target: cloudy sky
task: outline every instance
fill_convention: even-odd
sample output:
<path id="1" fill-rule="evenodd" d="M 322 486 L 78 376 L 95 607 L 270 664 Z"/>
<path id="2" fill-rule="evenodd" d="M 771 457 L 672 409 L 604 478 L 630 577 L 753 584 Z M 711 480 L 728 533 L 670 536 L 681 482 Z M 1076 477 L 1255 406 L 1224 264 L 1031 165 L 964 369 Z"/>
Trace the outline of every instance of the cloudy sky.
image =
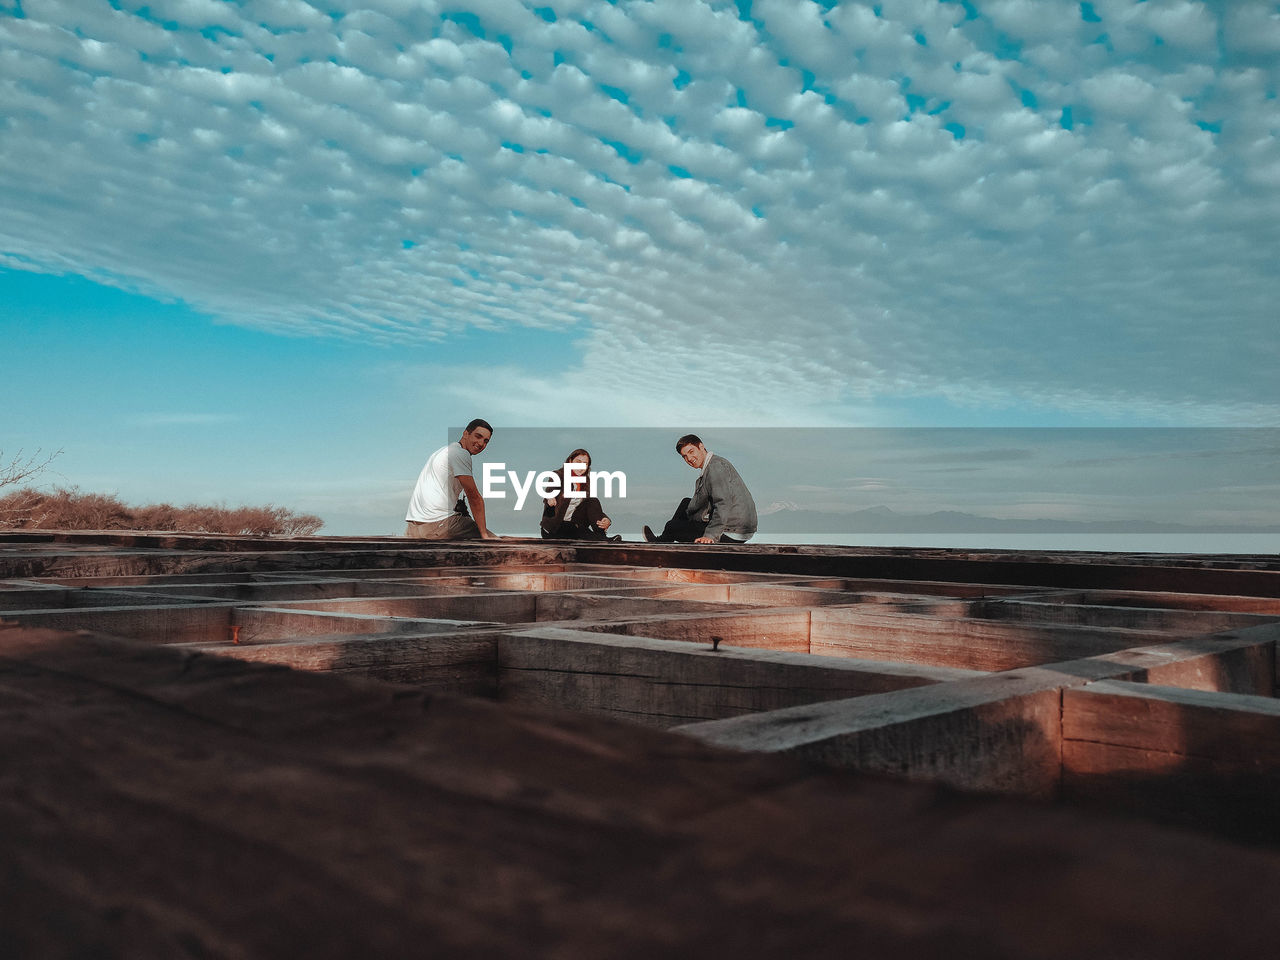
<path id="1" fill-rule="evenodd" d="M 141 499 L 276 502 L 325 515 L 333 532 L 397 533 L 412 478 L 449 426 L 480 414 L 503 426 L 1024 426 L 1280 425 L 1280 3 L 1095 0 L 645 2 L 474 0 L 0 0 L 0 323 L 8 359 L 0 390 L 0 450 L 62 449 L 53 480 Z M 852 492 L 851 508 L 872 506 L 871 492 Z"/>

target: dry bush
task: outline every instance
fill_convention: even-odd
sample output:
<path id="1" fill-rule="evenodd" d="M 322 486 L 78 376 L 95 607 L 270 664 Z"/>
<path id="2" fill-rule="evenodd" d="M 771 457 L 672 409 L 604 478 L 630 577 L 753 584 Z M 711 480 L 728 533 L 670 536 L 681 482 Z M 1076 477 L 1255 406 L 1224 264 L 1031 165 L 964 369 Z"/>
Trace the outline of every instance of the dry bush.
<path id="1" fill-rule="evenodd" d="M 40 527 L 47 516 L 44 506 L 46 497 L 31 488 L 21 488 L 0 497 L 0 529 L 7 528 Z"/>
<path id="2" fill-rule="evenodd" d="M 182 529 L 179 525 L 179 513 L 171 504 L 161 503 L 134 508 L 133 513 L 134 529 L 142 530 L 173 531 Z"/>
<path id="3" fill-rule="evenodd" d="M 297 536 L 311 536 L 318 532 L 324 523 L 323 519 L 317 515 L 309 514 L 295 514 L 283 508 L 274 508 L 282 513 L 279 519 L 284 535 L 292 537 Z"/>
<path id="4" fill-rule="evenodd" d="M 51 518 L 57 518 L 57 526 L 68 529 L 106 530 L 111 529 L 133 529 L 133 514 L 127 505 L 116 496 L 104 494 L 82 493 L 76 488 L 56 488 L 46 508 Z"/>
<path id="5" fill-rule="evenodd" d="M 262 507 L 228 507 L 190 504 L 177 508 L 167 503 L 130 507 L 113 495 L 85 494 L 74 488 L 59 488 L 47 493 L 24 487 L 0 498 L 0 528 L 18 529 L 117 530 L 148 530 L 172 532 L 200 532 L 234 535 L 275 536 L 305 536 L 315 534 L 323 524 L 322 518 L 309 514 L 296 514 L 286 508 L 269 505 Z"/>

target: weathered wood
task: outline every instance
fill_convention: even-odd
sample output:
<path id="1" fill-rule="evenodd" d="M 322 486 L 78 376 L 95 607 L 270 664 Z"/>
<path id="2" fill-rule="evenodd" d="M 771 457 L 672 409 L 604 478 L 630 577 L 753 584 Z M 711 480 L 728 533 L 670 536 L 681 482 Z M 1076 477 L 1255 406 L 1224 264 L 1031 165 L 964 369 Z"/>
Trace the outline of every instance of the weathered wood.
<path id="1" fill-rule="evenodd" d="M 22 611 L 5 611 L 2 619 L 33 628 L 64 630 L 92 629 L 105 633 L 162 644 L 219 640 L 230 635 L 234 607 L 225 604 L 206 603 L 202 604 L 166 604 Z"/>
<path id="2" fill-rule="evenodd" d="M 425 582 L 411 583 L 388 579 L 362 580 L 336 577 L 299 581 L 275 581 L 168 584 L 119 588 L 126 595 L 168 598 L 169 603 L 185 598 L 221 600 L 239 602 L 280 602 L 381 597 L 414 597 L 467 596 L 485 592 L 484 588 L 474 586 L 468 578 L 439 578 Z"/>
<path id="3" fill-rule="evenodd" d="M 1263 613 L 1249 613 L 1172 609 L 1156 607 L 1146 608 L 1135 605 L 1112 606 L 1095 603 L 1070 604 L 1051 602 L 1030 602 L 1019 599 L 971 601 L 969 616 L 1006 622 L 1101 627 L 1160 632 L 1172 636 L 1202 635 L 1237 627 L 1245 627 L 1274 620 L 1276 616 Z"/>
<path id="4" fill-rule="evenodd" d="M 259 957 L 637 958 L 776 957 L 949 960 L 966 955 L 1045 960 L 1122 956 L 1136 960 L 1189 960 L 1218 955 L 1244 960 L 1274 956 L 1274 932 L 1265 922 L 1280 884 L 1280 857 L 1153 827 L 813 770 L 782 758 L 724 752 L 642 727 L 451 698 L 407 694 L 405 689 L 86 638 L 0 639 L 0 810 L 4 810 L 0 899 L 7 956 L 48 958 Z"/>
<path id="5" fill-rule="evenodd" d="M 717 604 L 688 600 L 676 600 L 657 598 L 621 596 L 612 594 L 546 593 L 537 596 L 536 616 L 527 619 L 542 622 L 573 620 L 616 620 L 652 616 L 669 616 L 687 614 L 715 614 L 748 608 L 744 605 Z"/>
<path id="6" fill-rule="evenodd" d="M 399 618 L 357 613 L 332 614 L 312 610 L 246 606 L 234 609 L 231 625 L 238 628 L 233 636 L 226 630 L 220 635 L 191 639 L 217 643 L 225 635 L 235 644 L 245 645 L 274 642 L 296 638 L 348 634 L 372 635 L 383 634 L 453 633 L 466 628 L 496 625 L 488 622 L 417 618 Z"/>
<path id="7" fill-rule="evenodd" d="M 1214 830 L 1243 840 L 1280 842 L 1280 703 L 1273 698 L 1224 694 L 1118 682 L 1102 682 L 1063 694 L 1063 795 L 1071 800 L 1130 810 L 1158 820 Z"/>
<path id="8" fill-rule="evenodd" d="M 943 782 L 968 789 L 1009 792 L 1046 798 L 1057 793 L 1060 771 L 1060 685 L 1085 681 L 1033 668 L 952 682 L 940 687 L 925 687 L 772 711 L 764 714 L 682 726 L 675 729 L 704 742 L 737 749 L 784 752 L 835 767 L 884 773 Z"/>
<path id="9" fill-rule="evenodd" d="M 1061 771 L 1061 698 L 1064 691 L 1109 678 L 1137 679 L 1158 675 L 1175 675 L 1189 663 L 1202 675 L 1219 669 L 1223 659 L 1230 661 L 1243 651 L 1273 651 L 1279 627 L 1271 624 L 1213 638 L 1200 638 L 953 682 L 939 687 L 914 689 L 774 711 L 769 713 L 677 727 L 678 731 L 708 742 L 737 749 L 791 753 L 837 767 L 882 772 L 946 782 L 959 787 L 1051 796 L 1057 792 Z"/>
<path id="10" fill-rule="evenodd" d="M 934 610 L 948 600 L 928 595 L 870 589 L 860 590 L 837 590 L 786 584 L 752 584 L 729 584 L 727 601 L 765 606 L 817 606 L 859 604 L 883 605 L 890 609 L 925 605 Z M 968 609 L 962 602 L 954 601 L 954 605 L 943 608 L 955 611 L 951 615 L 965 615 Z"/>
<path id="11" fill-rule="evenodd" d="M 714 651 L 706 645 L 635 637 L 624 638 L 557 628 L 544 628 L 503 635 L 498 646 L 500 695 L 506 702 L 535 703 L 616 716 L 659 727 L 727 717 L 802 704 L 951 681 L 975 675 L 968 671 L 821 658 L 771 651 L 724 647 Z"/>
<path id="12" fill-rule="evenodd" d="M 962 618 L 955 619 L 900 613 L 861 607 L 822 607 L 812 610 L 811 650 L 813 654 L 924 663 L 985 671 L 1008 670 L 1052 661 L 1084 657 L 1158 641 L 1163 637 L 1159 632 L 1090 627 L 1044 626 Z"/>
<path id="13" fill-rule="evenodd" d="M 1277 644 L 1280 640 L 1280 624 L 1269 624 L 1170 643 L 1113 652 L 1093 658 L 1092 662 L 1110 664 L 1125 668 L 1122 672 L 1107 672 L 1113 678 L 1190 689 L 1265 696 L 1274 696 Z M 1067 664 L 1057 664 L 1058 669 L 1071 669 Z"/>
<path id="14" fill-rule="evenodd" d="M 1216 693 L 1117 681 L 1105 681 L 1063 692 L 1063 735 L 1065 739 L 1113 745 L 1151 754 L 1150 764 L 1168 768 L 1174 756 L 1197 757 L 1211 761 L 1219 770 L 1251 773 L 1271 766 L 1280 777 L 1280 700 L 1268 697 Z"/>
<path id="15" fill-rule="evenodd" d="M 1052 602 L 1071 604 L 1098 604 L 1110 606 L 1130 606 L 1189 611 L 1228 612 L 1262 614 L 1280 614 L 1280 600 L 1274 598 L 1205 594 L 1190 592 L 1168 592 L 1091 590 L 1087 591 L 1056 591 L 1046 595 L 1046 599 L 1052 595 Z"/>
<path id="16" fill-rule="evenodd" d="M 1094 589 L 1188 592 L 1280 598 L 1280 563 L 1274 558 L 1193 558 L 1075 553 L 1065 552 L 932 550 L 852 547 L 773 547 L 758 545 L 728 548 L 673 545 L 627 545 L 620 550 L 581 545 L 575 552 L 576 559 L 594 563 L 611 556 L 620 563 L 699 569 L 712 568 L 731 571 L 758 570 L 766 564 L 771 572 L 816 578 L 903 580 Z"/>
<path id="17" fill-rule="evenodd" d="M 360 614 L 392 618 L 474 620 L 514 623 L 532 622 L 535 618 L 536 594 L 525 592 L 499 592 L 477 591 L 468 594 L 425 597 L 384 597 L 282 602 L 270 602 L 274 609 L 320 611 L 345 615 Z"/>
<path id="18" fill-rule="evenodd" d="M 766 649 L 796 653 L 809 653 L 809 610 L 750 610 L 737 614 L 688 614 L 681 616 L 656 616 L 612 621 L 564 622 L 571 628 L 662 639 L 683 640 L 696 643 L 710 644 L 718 640 L 722 645 Z"/>
<path id="19" fill-rule="evenodd" d="M 970 583 L 945 580 L 932 581 L 922 580 L 889 580 L 872 577 L 859 578 L 833 577 L 814 578 L 799 576 L 794 578 L 790 585 L 852 593 L 875 592 L 960 599 L 964 598 L 1021 595 L 1028 592 L 1028 586 L 982 583 L 976 582 Z"/>
<path id="20" fill-rule="evenodd" d="M 786 711 L 834 704 L 836 695 L 859 703 L 828 715 L 832 723 L 784 747 L 813 758 L 942 779 L 959 786 L 1047 793 L 1061 767 L 1054 709 L 1063 689 L 1107 677 L 1261 696 L 1276 689 L 1277 599 L 1242 595 L 1280 570 L 1275 558 L 1141 558 L 1010 553 L 778 547 L 548 546 L 538 542 L 429 544 L 382 538 L 260 545 L 250 538 L 118 538 L 105 534 L 84 538 L 49 536 L 14 547 L 0 534 L 0 559 L 57 571 L 51 578 L 0 580 L 0 603 L 33 622 L 115 631 L 162 643 L 197 641 L 238 657 L 493 694 L 500 638 L 542 622 L 592 632 L 592 642 L 525 638 L 508 694 L 666 722 L 758 711 L 784 739 L 804 730 L 807 715 Z M 933 691 L 841 686 L 880 682 L 904 661 L 1012 671 L 979 688 L 955 672 Z M 1081 580 L 1117 574 L 1116 584 L 1142 581 L 1143 590 L 1085 589 Z M 1184 596 L 1152 588 L 1184 581 L 1232 591 Z M 809 654 L 840 650 L 845 671 Z M 1001 571 L 1017 574 L 994 584 L 973 578 Z M 760 651 L 783 651 L 776 663 Z"/>
<path id="21" fill-rule="evenodd" d="M 498 695 L 497 634 L 428 634 L 407 634 L 311 637 L 306 639 L 284 639 L 269 643 L 184 645 L 180 649 L 190 649 L 251 662 L 276 664 L 302 670 L 343 673 L 361 677 L 410 684 L 427 691 L 490 697 Z"/>
<path id="22" fill-rule="evenodd" d="M 180 603 L 184 599 L 160 594 L 136 591 L 95 588 L 81 588 L 38 587 L 29 589 L 0 589 L 0 616 L 7 615 L 8 611 L 63 610 L 81 608 L 125 607 Z M 191 603 L 210 602 L 210 597 L 190 598 Z"/>

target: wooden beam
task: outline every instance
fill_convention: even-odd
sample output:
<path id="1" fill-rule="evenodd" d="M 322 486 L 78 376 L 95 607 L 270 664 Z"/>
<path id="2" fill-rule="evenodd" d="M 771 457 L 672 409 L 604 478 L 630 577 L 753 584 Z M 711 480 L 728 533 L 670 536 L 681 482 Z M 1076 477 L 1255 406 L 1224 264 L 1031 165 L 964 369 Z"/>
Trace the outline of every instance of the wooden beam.
<path id="1" fill-rule="evenodd" d="M 1130 810 L 1154 819 L 1209 829 L 1247 841 L 1280 842 L 1280 700 L 1269 698 L 1107 681 L 1063 692 L 1063 795 L 1070 800 Z"/>
<path id="2" fill-rule="evenodd" d="M 762 650 L 722 647 L 714 652 L 708 645 L 637 637 L 621 637 L 557 628 L 541 628 L 503 635 L 498 642 L 499 682 L 503 701 L 535 703 L 615 716 L 658 727 L 668 726 L 961 679 L 976 675 L 969 671 L 824 658 Z"/>
<path id="3" fill-rule="evenodd" d="M 871 607 L 818 607 L 812 611 L 811 650 L 814 654 L 921 663 L 987 671 L 1016 669 L 1034 664 L 1079 658 L 1159 641 L 1164 637 L 1159 633 L 1095 627 L 1043 626 L 964 618 L 948 618 L 919 614 L 894 613 Z"/>

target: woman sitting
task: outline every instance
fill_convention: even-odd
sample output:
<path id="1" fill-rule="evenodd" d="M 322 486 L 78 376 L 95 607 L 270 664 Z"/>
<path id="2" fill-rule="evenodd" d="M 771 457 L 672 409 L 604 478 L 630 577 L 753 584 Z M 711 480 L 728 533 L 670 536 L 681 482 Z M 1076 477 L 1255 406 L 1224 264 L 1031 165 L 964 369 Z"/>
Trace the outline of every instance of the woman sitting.
<path id="1" fill-rule="evenodd" d="M 565 492 L 564 466 L 554 472 L 559 479 L 559 486 L 544 502 L 544 511 L 541 523 L 542 538 L 554 539 L 621 540 L 620 536 L 609 537 L 606 532 L 611 524 L 598 499 L 588 495 L 591 455 L 584 449 L 578 448 L 568 455 L 564 464 L 584 464 L 568 493 Z"/>

